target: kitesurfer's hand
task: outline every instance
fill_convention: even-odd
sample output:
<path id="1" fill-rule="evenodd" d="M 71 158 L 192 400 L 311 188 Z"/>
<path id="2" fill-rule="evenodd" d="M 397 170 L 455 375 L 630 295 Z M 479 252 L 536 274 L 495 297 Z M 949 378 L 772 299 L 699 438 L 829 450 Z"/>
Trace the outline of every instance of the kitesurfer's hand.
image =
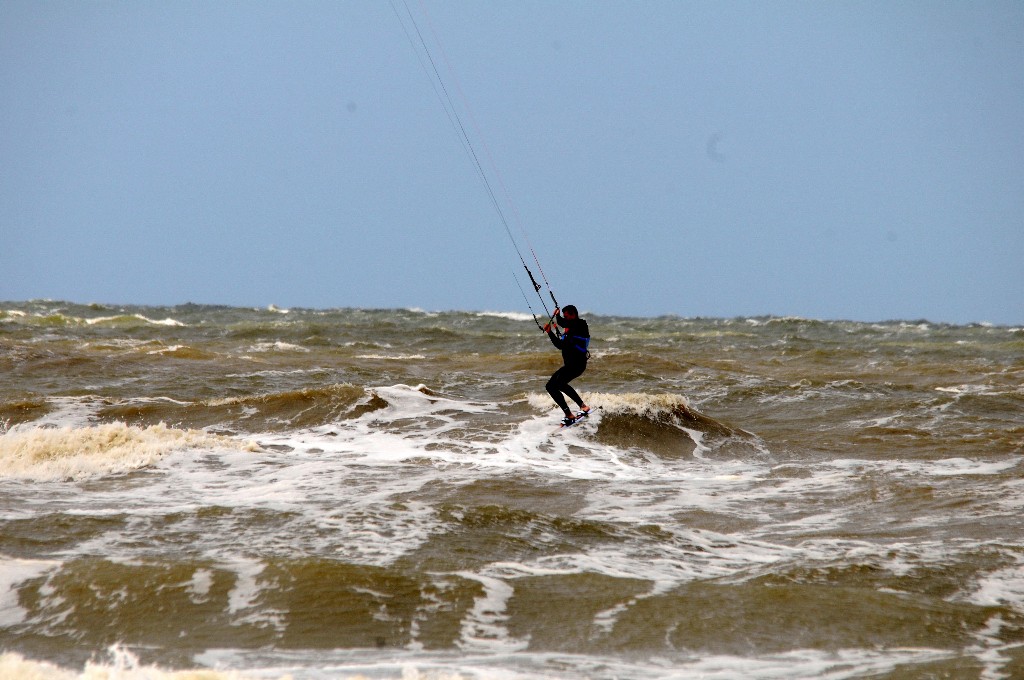
<path id="1" fill-rule="evenodd" d="M 545 325 L 543 329 L 544 332 L 550 332 L 551 326 L 550 322 L 546 324 Z"/>

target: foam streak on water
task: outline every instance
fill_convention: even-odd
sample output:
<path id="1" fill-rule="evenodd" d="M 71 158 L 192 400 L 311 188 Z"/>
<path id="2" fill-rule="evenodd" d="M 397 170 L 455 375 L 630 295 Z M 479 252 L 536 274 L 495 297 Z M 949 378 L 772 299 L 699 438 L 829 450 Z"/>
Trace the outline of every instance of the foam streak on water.
<path id="1" fill-rule="evenodd" d="M 1024 677 L 1024 380 L 1024 329 L 943 325 L 920 321 L 867 324 L 796 319 L 638 319 L 587 315 L 594 336 L 590 369 L 575 383 L 594 410 L 586 422 L 563 432 L 543 385 L 560 360 L 548 341 L 520 313 L 102 306 L 32 301 L 0 304 L 0 664 L 0 677 L 117 677 L 356 678 L 703 678 Z"/>

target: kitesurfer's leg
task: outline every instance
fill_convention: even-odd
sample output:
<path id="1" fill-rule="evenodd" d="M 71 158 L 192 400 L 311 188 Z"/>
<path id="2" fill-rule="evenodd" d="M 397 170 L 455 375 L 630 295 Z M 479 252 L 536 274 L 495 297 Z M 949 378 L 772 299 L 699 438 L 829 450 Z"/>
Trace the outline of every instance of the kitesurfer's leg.
<path id="1" fill-rule="evenodd" d="M 569 382 L 578 377 L 585 371 L 586 365 L 578 367 L 563 366 L 554 373 L 546 385 L 546 389 L 566 415 L 571 418 L 572 414 L 562 393 L 566 395 L 579 406 L 582 411 L 589 412 L 589 408 L 585 404 L 582 399 Z"/>
<path id="2" fill-rule="evenodd" d="M 562 387 L 562 392 L 578 405 L 581 409 L 584 407 L 584 403 L 580 396 L 570 384 L 567 381 Z"/>
<path id="3" fill-rule="evenodd" d="M 563 373 L 566 369 L 563 367 L 557 370 L 551 377 L 544 387 L 551 396 L 555 402 L 562 410 L 566 416 L 571 418 L 572 414 L 562 393 L 566 388 L 571 389 L 563 377 Z"/>

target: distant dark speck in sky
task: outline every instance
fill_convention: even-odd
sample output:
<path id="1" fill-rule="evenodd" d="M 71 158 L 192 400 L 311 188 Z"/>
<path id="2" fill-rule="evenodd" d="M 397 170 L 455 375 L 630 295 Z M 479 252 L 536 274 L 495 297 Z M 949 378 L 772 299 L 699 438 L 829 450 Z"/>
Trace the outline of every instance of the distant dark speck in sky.
<path id="1" fill-rule="evenodd" d="M 721 141 L 721 134 L 717 133 L 714 134 L 708 139 L 706 147 L 706 153 L 711 160 L 718 163 L 723 163 L 726 161 L 726 157 L 719 149 L 719 145 Z"/>

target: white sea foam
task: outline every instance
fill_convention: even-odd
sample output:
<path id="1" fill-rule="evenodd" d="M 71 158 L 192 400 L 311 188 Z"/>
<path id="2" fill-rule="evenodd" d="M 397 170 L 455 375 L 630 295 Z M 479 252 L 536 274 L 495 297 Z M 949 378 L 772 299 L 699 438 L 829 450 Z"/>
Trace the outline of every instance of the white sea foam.
<path id="1" fill-rule="evenodd" d="M 500 318 L 520 322 L 529 321 L 534 318 L 532 315 L 519 312 L 502 312 L 484 311 L 477 313 L 477 316 Z"/>
<path id="2" fill-rule="evenodd" d="M 307 348 L 296 344 L 279 341 L 273 342 L 260 342 L 247 349 L 247 351 L 256 353 L 276 351 L 287 352 L 298 352 L 307 353 L 311 351 Z"/>
<path id="3" fill-rule="evenodd" d="M 935 391 L 954 394 L 958 396 L 965 395 L 988 395 L 996 393 L 991 386 L 982 384 L 962 384 L 960 385 L 941 387 L 934 387 Z"/>
<path id="4" fill-rule="evenodd" d="M 140 320 L 151 325 L 182 327 L 187 325 L 184 323 L 169 317 L 161 320 L 151 319 L 140 314 L 133 314 L 128 317 Z M 113 316 L 95 317 L 80 320 L 89 325 L 93 325 L 113 322 L 126 318 L 126 315 L 117 315 Z"/>
<path id="5" fill-rule="evenodd" d="M 344 555 L 347 562 L 355 564 L 386 565 L 419 548 L 433 532 L 443 528 L 435 509 L 423 503 L 407 501 L 398 507 L 384 499 L 369 501 L 365 499 L 354 512 L 335 512 L 320 520 L 321 525 L 337 532 L 336 536 L 344 536 L 336 552 Z M 371 492 L 370 497 L 377 495 Z"/>
<path id="6" fill-rule="evenodd" d="M 290 376 L 308 374 L 315 375 L 328 373 L 324 368 L 314 368 L 312 369 L 270 370 L 262 370 L 243 373 L 237 373 L 225 374 L 225 378 L 233 378 L 272 377 Z"/>
<path id="7" fill-rule="evenodd" d="M 600 411 L 579 427 L 552 437 L 554 423 L 549 416 L 530 417 L 500 437 L 464 438 L 465 416 L 493 413 L 499 405 L 429 395 L 423 387 L 399 385 L 374 389 L 390 405 L 354 419 L 299 432 L 261 435 L 264 452 L 251 453 L 229 448 L 212 452 L 198 448 L 175 456 L 174 477 L 153 479 L 151 491 L 163 499 L 163 506 L 183 507 L 215 496 L 218 505 L 229 507 L 259 507 L 300 514 L 320 530 L 320 543 L 307 545 L 300 536 L 293 539 L 293 549 L 329 550 L 353 563 L 386 565 L 413 551 L 443 526 L 435 508 L 417 501 L 393 502 L 396 495 L 415 493 L 447 469 L 445 476 L 453 480 L 531 470 L 539 474 L 575 479 L 636 481 L 637 488 L 624 487 L 624 496 L 596 496 L 583 515 L 615 521 L 658 521 L 687 506 L 723 511 L 729 504 L 729 492 L 748 487 L 762 467 L 738 463 L 706 463 L 675 471 L 659 461 L 589 441 L 590 431 L 600 423 Z M 600 558 L 604 565 L 590 567 L 603 572 L 644 568 L 644 557 L 629 557 L 617 564 L 611 554 Z M 654 502 L 647 486 L 652 476 L 664 478 L 664 497 Z M 714 564 L 734 561 L 737 569 L 750 561 L 719 555 L 701 567 L 723 574 Z M 666 562 L 667 573 L 656 578 L 667 581 L 687 577 Z M 240 594 L 251 592 L 241 587 L 254 579 L 239 578 Z M 126 507 L 132 500 L 108 501 Z"/>
<path id="8" fill-rule="evenodd" d="M 1024 559 L 1018 564 L 993 571 L 981 578 L 974 588 L 956 598 L 964 600 L 982 606 L 1009 606 L 1020 612 L 1024 612 Z"/>
<path id="9" fill-rule="evenodd" d="M 210 496 L 227 507 L 261 507 L 299 513 L 320 529 L 320 544 L 305 544 L 296 536 L 294 549 L 332 550 L 353 563 L 385 565 L 414 550 L 443 526 L 432 506 L 414 501 L 394 502 L 396 495 L 412 494 L 442 475 L 453 482 L 523 470 L 555 478 L 615 481 L 606 493 L 591 492 L 577 516 L 603 521 L 676 526 L 678 513 L 693 510 L 764 521 L 771 535 L 802 535 L 839 526 L 845 519 L 840 511 L 801 514 L 788 521 L 775 521 L 763 510 L 809 495 L 846 494 L 868 471 L 906 477 L 1000 474 L 1016 462 L 987 463 L 958 458 L 939 461 L 885 461 L 842 459 L 817 466 L 807 477 L 770 477 L 774 466 L 757 461 L 664 461 L 594 443 L 590 432 L 600 424 L 601 410 L 586 423 L 553 437 L 551 416 L 528 417 L 502 436 L 474 440 L 463 437 L 464 415 L 492 413 L 498 405 L 439 397 L 420 387 L 400 385 L 375 389 L 390 405 L 351 420 L 304 431 L 261 436 L 261 444 L 292 449 L 282 454 L 270 450 L 255 454 L 229 448 L 215 453 L 200 448 L 175 457 L 174 478 L 154 480 L 154 493 L 164 499 L 163 506 L 185 507 Z M 728 577 L 807 553 L 809 545 L 796 550 L 756 540 L 756 531 L 743 536 L 719 537 L 712 532 L 681 531 L 677 542 L 667 542 L 660 560 L 622 548 L 546 558 L 520 565 L 520 575 L 537 568 L 633 575 L 658 584 L 676 584 L 695 579 Z M 259 565 L 251 565 L 240 572 L 233 606 L 244 610 L 253 597 Z M 518 579 L 506 566 L 505 572 L 480 571 L 481 577 Z M 826 546 L 816 548 L 835 556 L 837 548 Z M 616 614 L 608 612 L 602 621 L 612 621 Z M 215 455 L 217 467 L 206 465 Z"/>
<path id="10" fill-rule="evenodd" d="M 500 406 L 496 404 L 452 399 L 426 393 L 425 387 L 396 386 L 375 388 L 374 392 L 388 403 L 388 407 L 367 413 L 358 418 L 306 431 L 302 434 L 265 435 L 258 441 L 267 447 L 282 446 L 303 450 L 322 450 L 324 455 L 379 465 L 401 464 L 411 460 L 427 458 L 441 464 L 448 463 L 495 471 L 528 469 L 576 479 L 636 478 L 646 480 L 652 474 L 651 467 L 660 463 L 591 440 L 592 433 L 599 423 L 603 413 L 622 412 L 645 413 L 668 413 L 686 404 L 684 399 L 670 395 L 618 395 L 596 396 L 595 405 L 607 404 L 602 411 L 596 411 L 587 422 L 553 437 L 556 421 L 549 415 L 536 416 L 518 423 L 512 431 L 498 438 L 493 435 L 478 439 L 464 437 L 464 416 L 494 413 Z M 530 403 L 549 413 L 551 403 L 538 395 L 528 395 Z M 586 446 L 587 455 L 571 452 L 582 444 Z"/>
<path id="11" fill-rule="evenodd" d="M 0 656 L 0 680 L 246 680 L 271 677 L 290 680 L 291 676 L 286 674 L 256 675 L 230 670 L 223 671 L 203 669 L 187 670 L 165 670 L 157 666 L 141 664 L 134 655 L 115 645 L 108 652 L 109 660 L 105 662 L 93 661 L 87 662 L 81 672 L 59 667 L 52 663 L 27 659 L 18 653 L 5 653 Z M 348 680 L 369 680 L 361 676 L 348 676 Z"/>
<path id="12" fill-rule="evenodd" d="M 183 327 L 187 325 L 186 324 L 170 317 L 159 320 L 153 320 L 141 315 L 134 315 L 138 318 L 148 323 L 155 325 Z"/>
<path id="13" fill-rule="evenodd" d="M 179 352 L 180 350 L 187 349 L 188 346 L 184 345 L 170 345 L 146 352 L 149 355 L 172 354 Z"/>
<path id="14" fill-rule="evenodd" d="M 1018 466 L 1024 458 L 1018 456 L 989 461 L 964 458 L 952 458 L 929 461 L 907 460 L 883 460 L 839 459 L 833 461 L 829 464 L 835 468 L 855 471 L 859 474 L 866 469 L 878 470 L 891 474 L 898 474 L 916 477 L 920 475 L 943 476 L 978 475 L 996 475 L 1001 474 Z"/>
<path id="15" fill-rule="evenodd" d="M 648 680 L 821 680 L 847 680 L 885 674 L 900 668 L 912 668 L 914 664 L 935 663 L 955 656 L 948 651 L 922 648 L 892 648 L 888 649 L 842 649 L 833 651 L 802 649 L 759 656 L 705 655 L 698 656 L 654 655 L 644 660 L 596 655 L 577 655 L 569 653 L 521 652 L 503 654 L 463 653 L 456 658 L 444 653 L 416 651 L 396 651 L 383 658 L 358 650 L 348 651 L 279 653 L 287 665 L 247 671 L 261 678 L 275 678 L 285 670 L 297 680 L 352 680 L 347 674 L 353 672 L 380 680 L 576 680 L 582 678 L 632 678 Z M 259 664 L 259 659 L 248 661 L 254 653 L 244 650 L 212 650 L 198 656 L 199 662 L 216 667 L 244 667 Z"/>
<path id="16" fill-rule="evenodd" d="M 97 397 L 85 396 L 83 397 L 50 397 L 46 401 L 51 410 L 40 417 L 28 423 L 21 424 L 11 428 L 12 432 L 17 430 L 59 427 L 84 427 L 93 424 L 95 419 L 95 414 L 102 401 Z"/>
<path id="17" fill-rule="evenodd" d="M 349 563 L 387 565 L 408 554 L 445 527 L 433 506 L 417 501 L 396 501 L 439 481 L 454 484 L 516 472 L 551 478 L 591 480 L 584 504 L 573 515 L 622 527 L 655 525 L 665 534 L 655 555 L 641 539 L 516 562 L 496 562 L 457 574 L 480 583 L 483 589 L 461 622 L 461 656 L 376 656 L 358 664 L 348 657 L 282 666 L 286 652 L 274 650 L 273 662 L 254 669 L 227 661 L 212 677 L 254 677 L 337 678 L 365 672 L 376 678 L 422 677 L 527 678 L 609 677 L 609 668 L 622 668 L 621 677 L 677 678 L 705 676 L 715 678 L 851 678 L 890 671 L 900 665 L 947 659 L 950 653 L 936 650 L 845 650 L 834 654 L 808 650 L 756 657 L 709 656 L 631 664 L 621 659 L 562 655 L 564 673 L 546 674 L 555 655 L 530 655 L 527 639 L 514 636 L 507 625 L 518 579 L 534 575 L 591 573 L 649 581 L 647 591 L 594 613 L 593 625 L 611 631 L 620 618 L 642 600 L 692 580 L 746 581 L 790 563 L 809 565 L 861 564 L 909 575 L 919 565 L 952 560 L 949 542 L 935 541 L 933 548 L 815 539 L 783 546 L 777 536 L 813 534 L 843 522 L 841 510 L 799 514 L 789 521 L 772 520 L 770 510 L 812 496 L 844 495 L 867 473 L 910 478 L 1001 474 L 1017 464 L 1017 459 L 994 462 L 962 458 L 922 461 L 840 459 L 806 466 L 808 477 L 772 477 L 775 466 L 758 461 L 662 460 L 598 444 L 591 438 L 604 413 L 670 411 L 686 403 L 681 398 L 617 395 L 580 426 L 552 437 L 553 421 L 545 394 L 527 397 L 540 413 L 485 437 L 465 437 L 466 416 L 496 413 L 501 405 L 436 396 L 422 386 L 395 385 L 374 390 L 389 406 L 328 426 L 260 436 L 262 443 L 280 445 L 282 451 L 245 452 L 202 445 L 174 457 L 173 473 L 153 479 L 143 494 L 130 488 L 105 492 L 101 502 L 138 516 L 142 511 L 163 515 L 215 501 L 219 506 L 270 508 L 297 515 L 312 527 L 307 534 L 285 532 L 288 540 L 260 545 L 261 553 L 335 554 Z M 227 569 L 238 574 L 227 605 L 235 623 L 250 622 L 283 630 L 286 621 L 259 607 L 263 561 L 220 554 L 217 542 L 198 540 L 196 550 L 209 550 L 211 569 Z M 991 574 L 964 596 L 979 604 L 997 602 L 1024 609 L 1024 587 L 1015 566 Z M 765 522 L 765 528 L 727 534 L 681 527 L 680 512 L 699 511 Z M 131 548 L 110 534 L 78 549 L 131 556 Z M 198 568 L 189 584 L 190 597 L 199 602 L 211 591 L 211 571 Z M 164 676 L 127 667 L 120 669 L 123 678 Z M 21 616 L 20 610 L 0 607 L 0 615 Z M 597 663 L 603 669 L 597 676 L 587 674 Z M 758 540 L 761 531 L 776 538 Z M 105 672 L 117 664 L 96 665 Z"/>
<path id="18" fill-rule="evenodd" d="M 479 582 L 483 587 L 484 593 L 474 601 L 474 605 L 462 623 L 460 647 L 467 651 L 480 651 L 508 653 L 525 649 L 530 640 L 512 638 L 505 625 L 508 618 L 505 608 L 515 589 L 503 580 L 470 572 L 460 572 L 456 575 Z"/>
<path id="19" fill-rule="evenodd" d="M 205 602 L 208 598 L 213 582 L 213 574 L 207 569 L 198 569 L 194 572 L 193 577 L 189 583 L 189 597 L 192 602 L 198 604 Z"/>
<path id="20" fill-rule="evenodd" d="M 384 660 L 362 651 L 278 653 L 287 662 L 270 665 L 246 660 L 260 653 L 237 650 L 212 650 L 199 655 L 199 661 L 211 667 L 185 671 L 172 671 L 140 663 L 130 652 L 114 647 L 105 662 L 89 662 L 81 672 L 64 669 L 50 663 L 27 659 L 14 652 L 0 655 L 0 680 L 371 680 L 568 680 L 572 678 L 643 678 L 647 680 L 683 680 L 696 677 L 705 680 L 818 680 L 852 680 L 952 658 L 952 654 L 941 650 L 914 648 L 822 651 L 805 649 L 755 657 L 711 655 L 674 661 L 659 655 L 644 661 L 563 653 L 463 654 L 457 659 L 442 653 L 416 652 L 394 652 Z"/>
<path id="21" fill-rule="evenodd" d="M 65 479 L 78 479 L 128 471 L 151 465 L 171 451 L 200 447 L 219 448 L 237 445 L 234 441 L 193 430 L 173 429 L 161 424 L 141 428 L 120 423 L 112 423 L 83 427 L 60 427 L 20 426 L 0 435 L 0 477 L 42 480 Z"/>
<path id="22" fill-rule="evenodd" d="M 91 341 L 82 343 L 81 347 L 86 348 L 106 348 L 129 349 L 134 349 L 147 346 L 162 345 L 161 341 L 149 339 L 125 338 L 106 338 L 99 341 Z"/>
<path id="23" fill-rule="evenodd" d="M 0 555 L 0 629 L 16 625 L 24 621 L 25 610 L 19 605 L 16 587 L 24 581 L 35 578 L 56 567 L 58 563 L 53 561 L 16 559 Z"/>
<path id="24" fill-rule="evenodd" d="M 681 395 L 668 393 L 658 393 L 654 394 L 642 393 L 589 393 L 588 398 L 592 401 L 587 405 L 598 406 L 610 413 L 630 414 L 634 415 L 653 416 L 674 412 L 680 409 L 687 409 L 689 405 L 688 400 Z M 531 403 L 537 399 L 550 407 L 550 398 L 546 395 L 531 395 Z"/>

